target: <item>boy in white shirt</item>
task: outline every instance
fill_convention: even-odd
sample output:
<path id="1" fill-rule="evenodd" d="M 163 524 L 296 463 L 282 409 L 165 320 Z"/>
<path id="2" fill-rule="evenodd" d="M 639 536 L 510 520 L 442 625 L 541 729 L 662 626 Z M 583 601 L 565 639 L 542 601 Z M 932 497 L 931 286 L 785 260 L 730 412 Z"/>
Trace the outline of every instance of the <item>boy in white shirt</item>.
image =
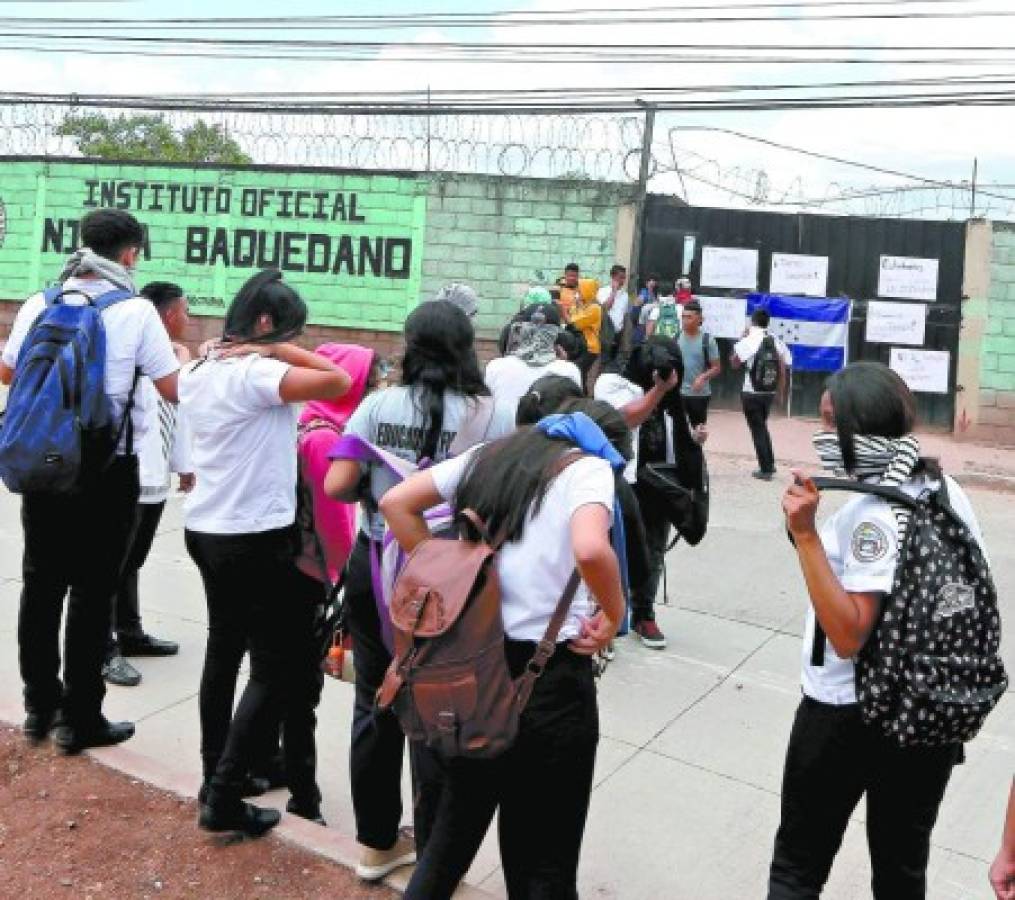
<path id="1" fill-rule="evenodd" d="M 137 389 L 149 395 L 149 429 L 138 449 L 141 491 L 136 510 L 135 528 L 120 584 L 113 600 L 110 654 L 103 668 L 103 676 L 107 683 L 122 686 L 134 686 L 141 682 L 141 673 L 125 659 L 132 656 L 169 656 L 178 653 L 179 643 L 158 638 L 146 633 L 142 627 L 138 595 L 139 573 L 151 549 L 171 488 L 170 473 L 178 473 L 180 490 L 186 492 L 193 487 L 194 479 L 189 460 L 189 438 L 176 406 L 160 398 L 150 380 L 142 377 Z M 151 282 L 142 289 L 141 295 L 152 303 L 173 343 L 173 348 L 181 366 L 190 360 L 190 354 L 182 343 L 189 320 L 187 300 L 180 286 L 167 282 Z"/>
<path id="2" fill-rule="evenodd" d="M 25 737 L 39 743 L 55 728 L 54 742 L 66 753 L 123 742 L 134 734 L 133 722 L 108 722 L 101 710 L 105 690 L 102 671 L 109 631 L 110 602 L 128 549 L 139 492 L 138 464 L 133 445 L 142 443 L 149 426 L 145 398 L 131 396 L 137 372 L 149 378 L 163 399 L 176 402 L 179 365 L 167 334 L 149 301 L 135 296 L 109 306 L 102 314 L 106 340 L 104 384 L 114 422 L 126 424 L 111 463 L 81 490 L 70 493 L 24 493 L 21 516 L 24 532 L 23 581 L 18 629 L 19 659 L 26 706 Z M 84 247 L 70 258 L 60 278 L 66 303 L 79 304 L 119 290 L 134 292 L 133 271 L 147 240 L 140 222 L 123 210 L 97 209 L 84 216 L 79 227 Z M 16 369 L 22 344 L 47 304 L 42 292 L 26 300 L 17 315 L 0 362 L 0 381 L 9 384 L 20 376 Z M 65 597 L 67 602 L 63 680 L 60 676 L 60 627 Z"/>

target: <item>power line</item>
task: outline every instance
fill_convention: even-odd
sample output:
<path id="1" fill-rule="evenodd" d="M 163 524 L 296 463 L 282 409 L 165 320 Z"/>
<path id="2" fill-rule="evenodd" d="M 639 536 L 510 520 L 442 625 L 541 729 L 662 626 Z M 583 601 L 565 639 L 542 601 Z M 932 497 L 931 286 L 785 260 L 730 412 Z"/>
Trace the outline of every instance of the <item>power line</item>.
<path id="1" fill-rule="evenodd" d="M 955 187 L 954 182 L 946 182 L 896 170 L 864 163 L 795 146 L 726 128 L 709 126 L 695 126 L 673 126 L 669 131 L 704 132 L 725 134 L 788 152 L 863 170 L 919 182 L 924 185 L 936 187 Z M 984 195 L 1009 201 L 1015 201 L 1015 197 L 985 193 Z"/>

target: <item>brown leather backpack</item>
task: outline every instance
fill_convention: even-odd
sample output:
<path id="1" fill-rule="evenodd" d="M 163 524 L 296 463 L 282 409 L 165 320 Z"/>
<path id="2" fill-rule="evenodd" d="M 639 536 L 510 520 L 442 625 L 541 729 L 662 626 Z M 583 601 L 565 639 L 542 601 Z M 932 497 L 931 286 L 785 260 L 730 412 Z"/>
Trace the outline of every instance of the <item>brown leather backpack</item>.
<path id="1" fill-rule="evenodd" d="M 505 655 L 499 580 L 495 564 L 499 542 L 491 541 L 483 521 L 470 509 L 461 514 L 481 537 L 478 542 L 432 538 L 420 543 L 408 558 L 396 582 L 390 608 L 395 644 L 394 658 L 376 697 L 379 709 L 393 709 L 407 738 L 423 741 L 445 757 L 492 758 L 504 752 L 514 741 L 522 712 L 543 669 L 556 647 L 556 639 L 581 580 L 576 569 L 566 586 L 545 633 L 521 677 L 511 678 Z"/>

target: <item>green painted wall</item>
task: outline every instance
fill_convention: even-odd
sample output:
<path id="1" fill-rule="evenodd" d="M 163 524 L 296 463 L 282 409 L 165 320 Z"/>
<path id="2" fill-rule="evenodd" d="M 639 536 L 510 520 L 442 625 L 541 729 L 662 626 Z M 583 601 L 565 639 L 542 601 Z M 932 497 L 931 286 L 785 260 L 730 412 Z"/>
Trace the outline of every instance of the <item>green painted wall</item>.
<path id="1" fill-rule="evenodd" d="M 1001 392 L 1015 391 L 1015 224 L 994 222 L 993 226 L 990 288 L 988 296 L 984 336 L 981 348 L 981 388 Z"/>
<path id="2" fill-rule="evenodd" d="M 195 313 L 220 315 L 243 282 L 260 267 L 278 267 L 309 304 L 312 323 L 397 330 L 419 293 L 427 203 L 427 183 L 411 177 L 305 171 L 187 168 L 71 162 L 0 162 L 0 200 L 4 208 L 4 234 L 0 251 L 0 298 L 21 300 L 58 275 L 63 259 L 77 244 L 77 221 L 91 209 L 108 205 L 130 210 L 147 226 L 150 256 L 139 265 L 138 282 L 155 279 L 176 281 L 185 286 Z"/>
<path id="3" fill-rule="evenodd" d="M 606 281 L 610 266 L 618 261 L 616 239 L 618 210 L 632 199 L 629 187 L 617 184 L 469 176 L 434 177 L 429 190 L 422 287 L 425 296 L 449 281 L 466 281 L 481 295 L 480 332 L 495 333 L 533 285 L 548 285 L 558 278 L 567 262 L 576 261 L 584 274 Z"/>
<path id="4" fill-rule="evenodd" d="M 589 275 L 603 279 L 616 258 L 617 209 L 630 200 L 630 187 L 616 184 L 471 176 L 354 173 L 263 168 L 222 169 L 71 161 L 8 160 L 0 161 L 0 300 L 21 300 L 58 276 L 63 259 L 77 244 L 77 221 L 91 208 L 114 205 L 131 211 L 148 227 L 150 256 L 139 265 L 138 280 L 175 280 L 185 287 L 197 315 L 220 315 L 241 284 L 259 267 L 279 267 L 309 303 L 313 324 L 396 332 L 413 305 L 451 280 L 470 283 L 480 295 L 479 332 L 493 335 L 532 285 L 551 283 L 572 259 Z"/>

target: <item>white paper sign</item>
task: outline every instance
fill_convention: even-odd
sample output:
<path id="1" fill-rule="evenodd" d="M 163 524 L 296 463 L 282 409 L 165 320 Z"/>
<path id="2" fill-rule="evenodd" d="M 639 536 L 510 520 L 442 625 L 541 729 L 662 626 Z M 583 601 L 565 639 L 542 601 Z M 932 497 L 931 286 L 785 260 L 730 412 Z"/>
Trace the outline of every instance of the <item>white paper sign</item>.
<path id="1" fill-rule="evenodd" d="M 866 331 L 866 342 L 876 343 L 903 344 L 922 346 L 925 339 L 925 333 L 927 306 L 921 303 L 899 303 L 876 301 L 869 301 L 867 310 Z"/>
<path id="2" fill-rule="evenodd" d="M 927 259 L 891 256 L 880 256 L 878 295 L 882 297 L 919 300 L 936 301 L 937 295 L 939 262 L 935 259 Z"/>
<path id="3" fill-rule="evenodd" d="M 739 340 L 743 335 L 745 329 L 747 302 L 746 298 L 733 298 L 713 297 L 694 295 L 702 307 L 703 321 L 702 330 L 717 338 L 727 338 Z"/>
<path id="4" fill-rule="evenodd" d="M 753 249 L 718 247 L 702 247 L 701 277 L 700 282 L 702 286 L 727 289 L 757 290 L 758 272 L 758 251 Z"/>
<path id="5" fill-rule="evenodd" d="M 900 375 L 912 391 L 919 392 L 947 394 L 949 387 L 949 373 L 950 351 L 938 351 L 916 350 L 904 348 L 892 348 L 890 356 L 890 367 Z"/>
<path id="6" fill-rule="evenodd" d="M 772 253 L 770 293 L 793 294 L 820 297 L 826 297 L 829 259 L 825 256 Z"/>

